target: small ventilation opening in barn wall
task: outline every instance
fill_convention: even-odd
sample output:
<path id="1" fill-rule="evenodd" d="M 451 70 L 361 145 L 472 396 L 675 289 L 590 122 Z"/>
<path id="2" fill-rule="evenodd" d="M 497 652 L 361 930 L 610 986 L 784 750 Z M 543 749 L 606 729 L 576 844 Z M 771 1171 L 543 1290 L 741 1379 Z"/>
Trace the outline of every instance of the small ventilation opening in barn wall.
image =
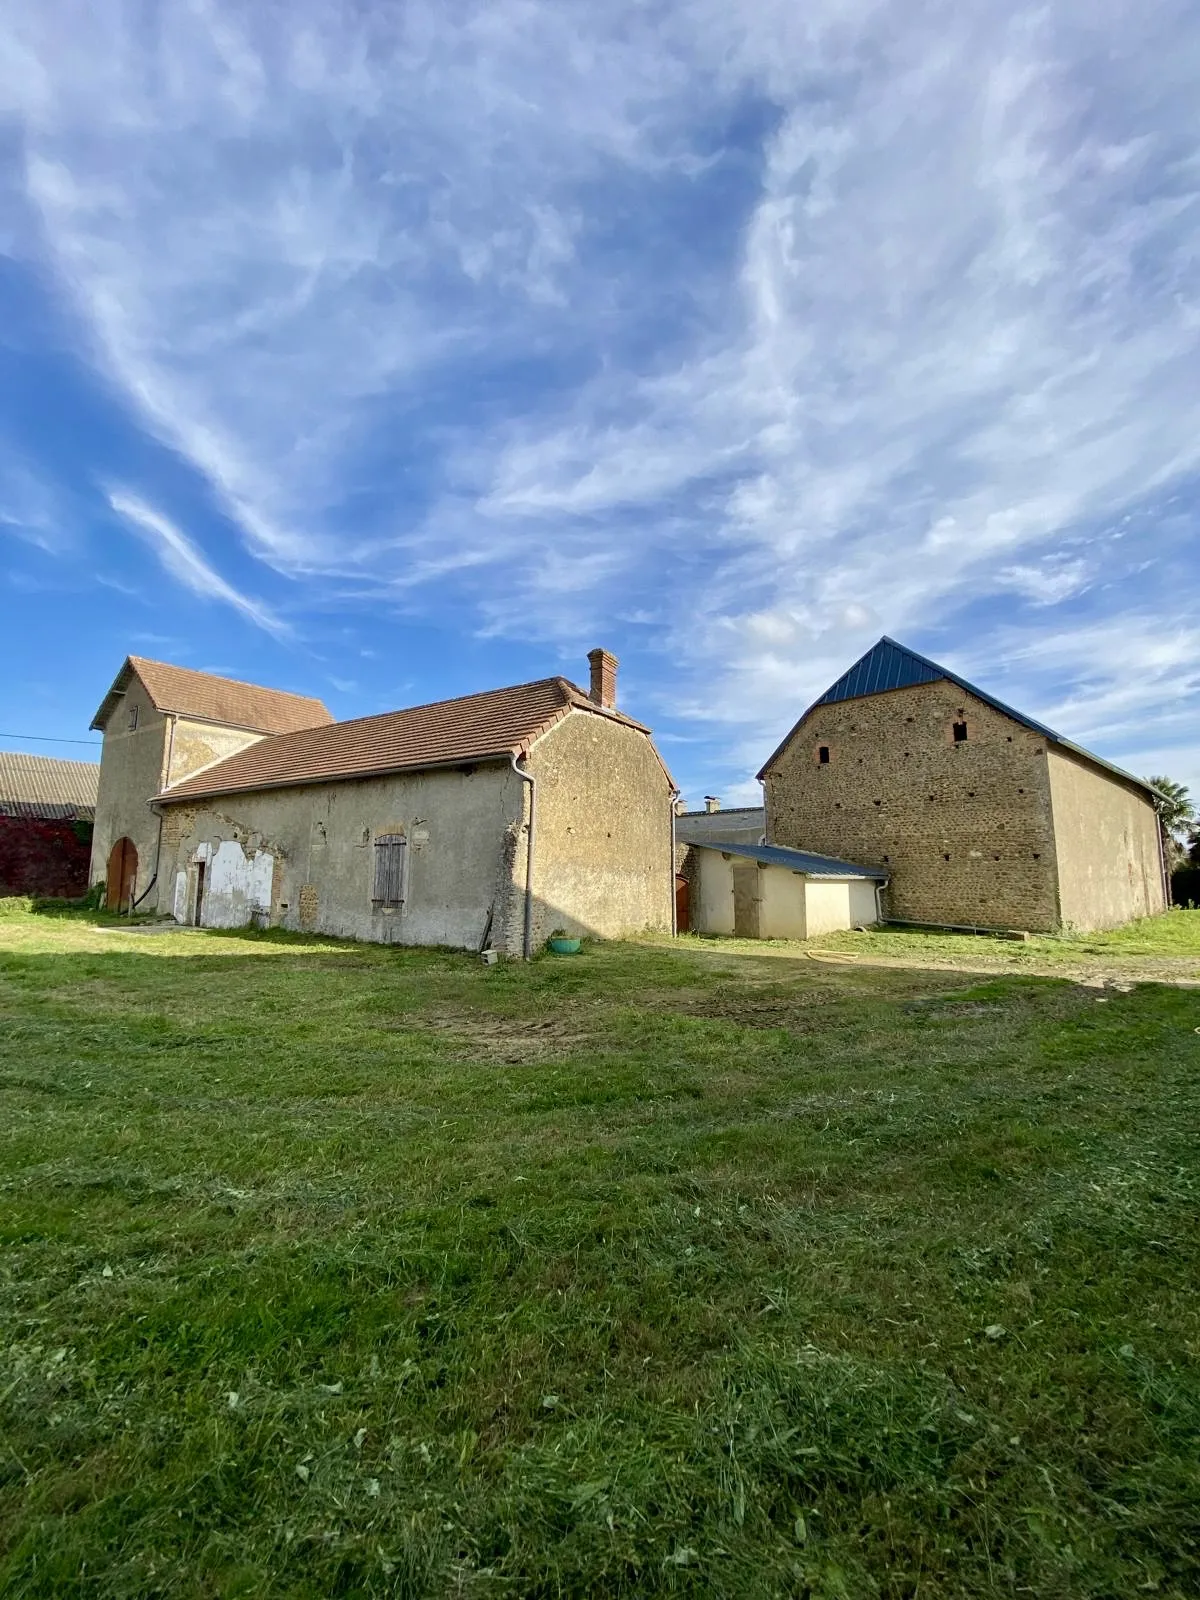
<path id="1" fill-rule="evenodd" d="M 830 760 L 830 750 L 828 746 L 822 745 L 818 749 L 818 761 L 820 765 L 829 764 Z"/>
<path id="2" fill-rule="evenodd" d="M 958 743 L 966 742 L 968 737 L 968 731 L 966 721 L 955 721 L 952 725 L 953 742 Z"/>

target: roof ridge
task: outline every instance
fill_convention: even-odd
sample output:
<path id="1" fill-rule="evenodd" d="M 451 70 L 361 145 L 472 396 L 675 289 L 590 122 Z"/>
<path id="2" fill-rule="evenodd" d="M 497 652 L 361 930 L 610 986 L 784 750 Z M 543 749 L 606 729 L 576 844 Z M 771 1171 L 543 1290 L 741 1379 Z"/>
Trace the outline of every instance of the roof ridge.
<path id="1" fill-rule="evenodd" d="M 447 707 L 499 695 L 515 693 L 560 681 L 551 676 L 520 684 L 470 692 L 465 694 L 369 714 L 354 718 L 338 719 L 326 724 L 265 736 L 270 741 L 293 738 L 301 734 L 326 733 L 332 728 L 348 728 L 374 721 Z"/>
<path id="2" fill-rule="evenodd" d="M 236 678 L 194 667 L 131 654 L 126 657 L 127 663 L 163 668 L 175 672 L 184 672 L 207 679 L 265 693 L 322 704 L 318 696 L 312 695 Z"/>

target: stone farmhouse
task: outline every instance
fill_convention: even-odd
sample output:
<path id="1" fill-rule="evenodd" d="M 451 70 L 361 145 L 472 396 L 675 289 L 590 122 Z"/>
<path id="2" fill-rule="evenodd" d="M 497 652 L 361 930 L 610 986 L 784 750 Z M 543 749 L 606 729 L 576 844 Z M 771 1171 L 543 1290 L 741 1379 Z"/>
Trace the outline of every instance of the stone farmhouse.
<path id="1" fill-rule="evenodd" d="M 887 875 L 886 913 L 890 921 L 1040 931 L 1103 929 L 1164 910 L 1167 898 L 1161 831 L 1153 788 L 922 656 L 885 636 L 809 707 L 762 769 L 768 841 L 870 865 Z"/>
<path id="2" fill-rule="evenodd" d="M 332 716 L 320 701 L 131 655 L 124 663 L 91 723 L 103 736 L 89 881 L 106 884 L 107 908 L 153 910 L 158 903 L 161 820 L 150 804 L 159 792 L 192 773 L 267 737 L 332 723 Z"/>
<path id="3" fill-rule="evenodd" d="M 15 752 L 0 752 L 0 895 L 28 895 L 58 898 L 82 897 L 87 887 L 99 768 L 96 763 L 57 759 Z"/>
<path id="4" fill-rule="evenodd" d="M 152 761 L 111 788 L 129 808 L 137 791 L 159 830 L 146 846 L 157 865 L 146 907 L 201 926 L 271 925 L 389 943 L 445 945 L 527 956 L 553 930 L 604 936 L 672 927 L 671 851 L 674 786 L 646 728 L 616 709 L 616 659 L 593 650 L 589 694 L 560 676 L 347 722 L 333 723 L 317 701 L 292 711 L 309 722 L 275 734 L 240 737 L 239 746 L 181 774 L 168 762 L 160 782 Z M 105 816 L 106 789 L 102 776 L 99 815 L 108 851 L 125 823 Z M 244 734 L 249 715 L 227 706 L 228 726 Z M 120 747 L 109 754 L 106 732 L 105 763 L 119 769 Z M 241 685 L 250 701 L 268 692 Z"/>

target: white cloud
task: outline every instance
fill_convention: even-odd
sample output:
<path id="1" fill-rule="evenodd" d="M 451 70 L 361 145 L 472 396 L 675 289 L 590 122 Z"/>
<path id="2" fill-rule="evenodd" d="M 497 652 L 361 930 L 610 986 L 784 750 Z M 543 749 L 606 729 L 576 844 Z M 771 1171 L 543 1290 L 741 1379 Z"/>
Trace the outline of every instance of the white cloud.
<path id="1" fill-rule="evenodd" d="M 1134 14 L 1067 0 L 1057 6 L 834 0 L 681 0 L 671 8 L 522 0 L 362 10 L 324 1 L 246 9 L 210 0 L 165 9 L 152 36 L 142 6 L 117 0 L 94 15 L 0 0 L 0 89 L 21 127 L 24 197 L 42 231 L 26 245 L 71 300 L 93 359 L 143 420 L 203 476 L 254 552 L 289 575 L 321 575 L 312 603 L 444 608 L 476 631 L 567 643 L 619 616 L 662 650 L 661 714 L 720 726 L 730 762 L 752 771 L 786 721 L 879 632 L 968 639 L 984 683 L 1019 659 L 1023 689 L 1090 729 L 1122 717 L 1119 688 L 1094 674 L 1090 630 L 1155 593 L 1161 634 L 1188 642 L 1199 624 L 1192 585 L 1147 570 L 1148 526 L 1114 522 L 1200 474 L 1200 273 L 1193 243 L 1200 206 L 1200 20 L 1182 0 Z M 1011 655 L 1015 623 L 1033 610 L 1028 657 Z M 1054 660 L 1034 646 L 1060 627 Z M 1161 696 L 1138 714 L 1167 717 Z"/>
<path id="2" fill-rule="evenodd" d="M 128 491 L 112 490 L 108 497 L 111 506 L 153 549 L 167 572 L 185 587 L 204 598 L 216 600 L 232 607 L 268 632 L 280 637 L 289 630 L 267 607 L 237 590 L 215 571 L 196 547 L 170 519 Z"/>

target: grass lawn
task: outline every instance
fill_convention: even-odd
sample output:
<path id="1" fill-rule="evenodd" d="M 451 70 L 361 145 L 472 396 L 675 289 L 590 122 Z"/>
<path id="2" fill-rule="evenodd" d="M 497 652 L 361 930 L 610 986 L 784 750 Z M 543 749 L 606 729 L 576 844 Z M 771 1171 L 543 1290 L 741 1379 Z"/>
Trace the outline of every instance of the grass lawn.
<path id="1" fill-rule="evenodd" d="M 1200 1121 L 1200 991 L 1154 983 L 1101 991 L 1064 978 L 875 965 L 701 942 L 591 946 L 582 957 L 485 968 L 465 956 L 372 948 L 285 936 L 124 932 L 89 918 L 13 914 L 0 920 L 0 1584 L 4 1596 L 813 1596 L 1193 1597 L 1200 1592 L 1200 1411 L 1196 1130 Z M 1141 931 L 1139 956 L 1200 963 L 1200 912 Z M 843 941 L 845 951 L 905 953 L 899 933 Z"/>

